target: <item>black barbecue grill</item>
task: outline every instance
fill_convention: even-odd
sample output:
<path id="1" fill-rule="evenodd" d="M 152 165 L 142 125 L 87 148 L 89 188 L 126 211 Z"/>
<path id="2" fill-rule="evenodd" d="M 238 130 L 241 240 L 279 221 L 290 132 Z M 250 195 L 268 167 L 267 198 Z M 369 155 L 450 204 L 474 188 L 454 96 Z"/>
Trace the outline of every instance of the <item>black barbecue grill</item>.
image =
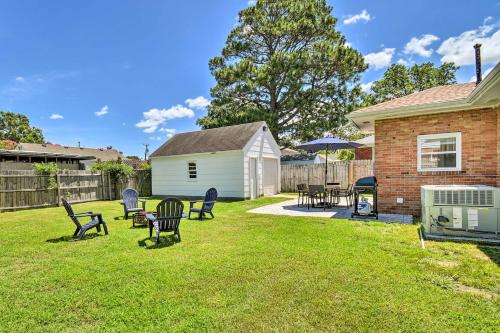
<path id="1" fill-rule="evenodd" d="M 370 176 L 371 177 L 366 177 L 358 179 L 355 184 L 353 188 L 354 198 L 354 212 L 352 213 L 352 217 L 356 216 L 365 217 L 374 217 L 378 220 L 377 201 L 377 186 L 378 186 L 376 177 Z M 372 212 L 368 214 L 359 214 L 358 209 L 359 196 L 364 193 L 369 193 L 373 194 L 373 199 Z"/>

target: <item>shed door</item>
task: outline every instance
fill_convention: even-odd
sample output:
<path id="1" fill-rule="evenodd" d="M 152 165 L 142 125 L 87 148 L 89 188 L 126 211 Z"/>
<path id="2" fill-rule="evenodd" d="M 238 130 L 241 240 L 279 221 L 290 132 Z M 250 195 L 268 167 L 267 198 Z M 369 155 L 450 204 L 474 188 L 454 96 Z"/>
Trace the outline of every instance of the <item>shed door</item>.
<path id="1" fill-rule="evenodd" d="M 277 159 L 267 158 L 263 158 L 263 181 L 264 195 L 273 195 L 278 193 L 278 167 L 279 167 Z"/>

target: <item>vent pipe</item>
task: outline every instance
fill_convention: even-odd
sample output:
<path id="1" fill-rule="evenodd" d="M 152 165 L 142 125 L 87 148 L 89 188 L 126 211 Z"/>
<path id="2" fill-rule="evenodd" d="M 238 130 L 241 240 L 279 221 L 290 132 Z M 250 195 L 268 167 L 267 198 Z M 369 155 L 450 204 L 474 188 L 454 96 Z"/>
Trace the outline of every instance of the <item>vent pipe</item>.
<path id="1" fill-rule="evenodd" d="M 481 54 L 480 47 L 481 49 L 481 44 L 478 43 L 474 45 L 475 52 L 476 72 L 476 85 L 479 85 L 482 80 L 481 60 Z"/>

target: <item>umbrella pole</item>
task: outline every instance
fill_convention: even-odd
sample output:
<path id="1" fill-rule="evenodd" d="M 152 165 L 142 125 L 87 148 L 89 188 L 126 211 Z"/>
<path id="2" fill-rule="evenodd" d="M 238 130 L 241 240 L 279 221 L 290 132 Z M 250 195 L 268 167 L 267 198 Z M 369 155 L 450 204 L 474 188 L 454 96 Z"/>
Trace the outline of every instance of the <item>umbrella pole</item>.
<path id="1" fill-rule="evenodd" d="M 326 155 L 325 172 L 325 187 L 327 186 L 327 182 L 328 168 L 328 144 L 326 144 Z"/>

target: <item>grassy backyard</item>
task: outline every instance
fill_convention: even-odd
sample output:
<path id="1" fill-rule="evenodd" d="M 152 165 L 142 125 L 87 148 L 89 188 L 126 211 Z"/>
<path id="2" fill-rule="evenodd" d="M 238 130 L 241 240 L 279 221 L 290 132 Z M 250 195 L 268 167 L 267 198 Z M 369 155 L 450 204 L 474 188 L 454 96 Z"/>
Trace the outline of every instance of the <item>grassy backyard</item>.
<path id="1" fill-rule="evenodd" d="M 427 242 L 427 250 L 421 250 L 416 226 L 393 225 L 315 218 L 255 215 L 245 213 L 248 209 L 286 199 L 268 198 L 252 201 L 217 204 L 215 208 L 216 219 L 202 222 L 183 220 L 181 224 L 182 243 L 173 243 L 167 237 L 158 248 L 149 240 L 146 228 L 131 228 L 131 220 L 114 219 L 123 214 L 118 202 L 96 202 L 74 205 L 75 211 L 101 211 L 111 231 L 109 236 L 97 236 L 92 233 L 82 241 L 69 240 L 74 228 L 62 207 L 23 211 L 0 214 L 0 331 L 313 331 L 498 331 L 500 324 L 500 248 L 468 244 Z M 147 208 L 152 209 L 157 201 L 149 199 Z"/>

